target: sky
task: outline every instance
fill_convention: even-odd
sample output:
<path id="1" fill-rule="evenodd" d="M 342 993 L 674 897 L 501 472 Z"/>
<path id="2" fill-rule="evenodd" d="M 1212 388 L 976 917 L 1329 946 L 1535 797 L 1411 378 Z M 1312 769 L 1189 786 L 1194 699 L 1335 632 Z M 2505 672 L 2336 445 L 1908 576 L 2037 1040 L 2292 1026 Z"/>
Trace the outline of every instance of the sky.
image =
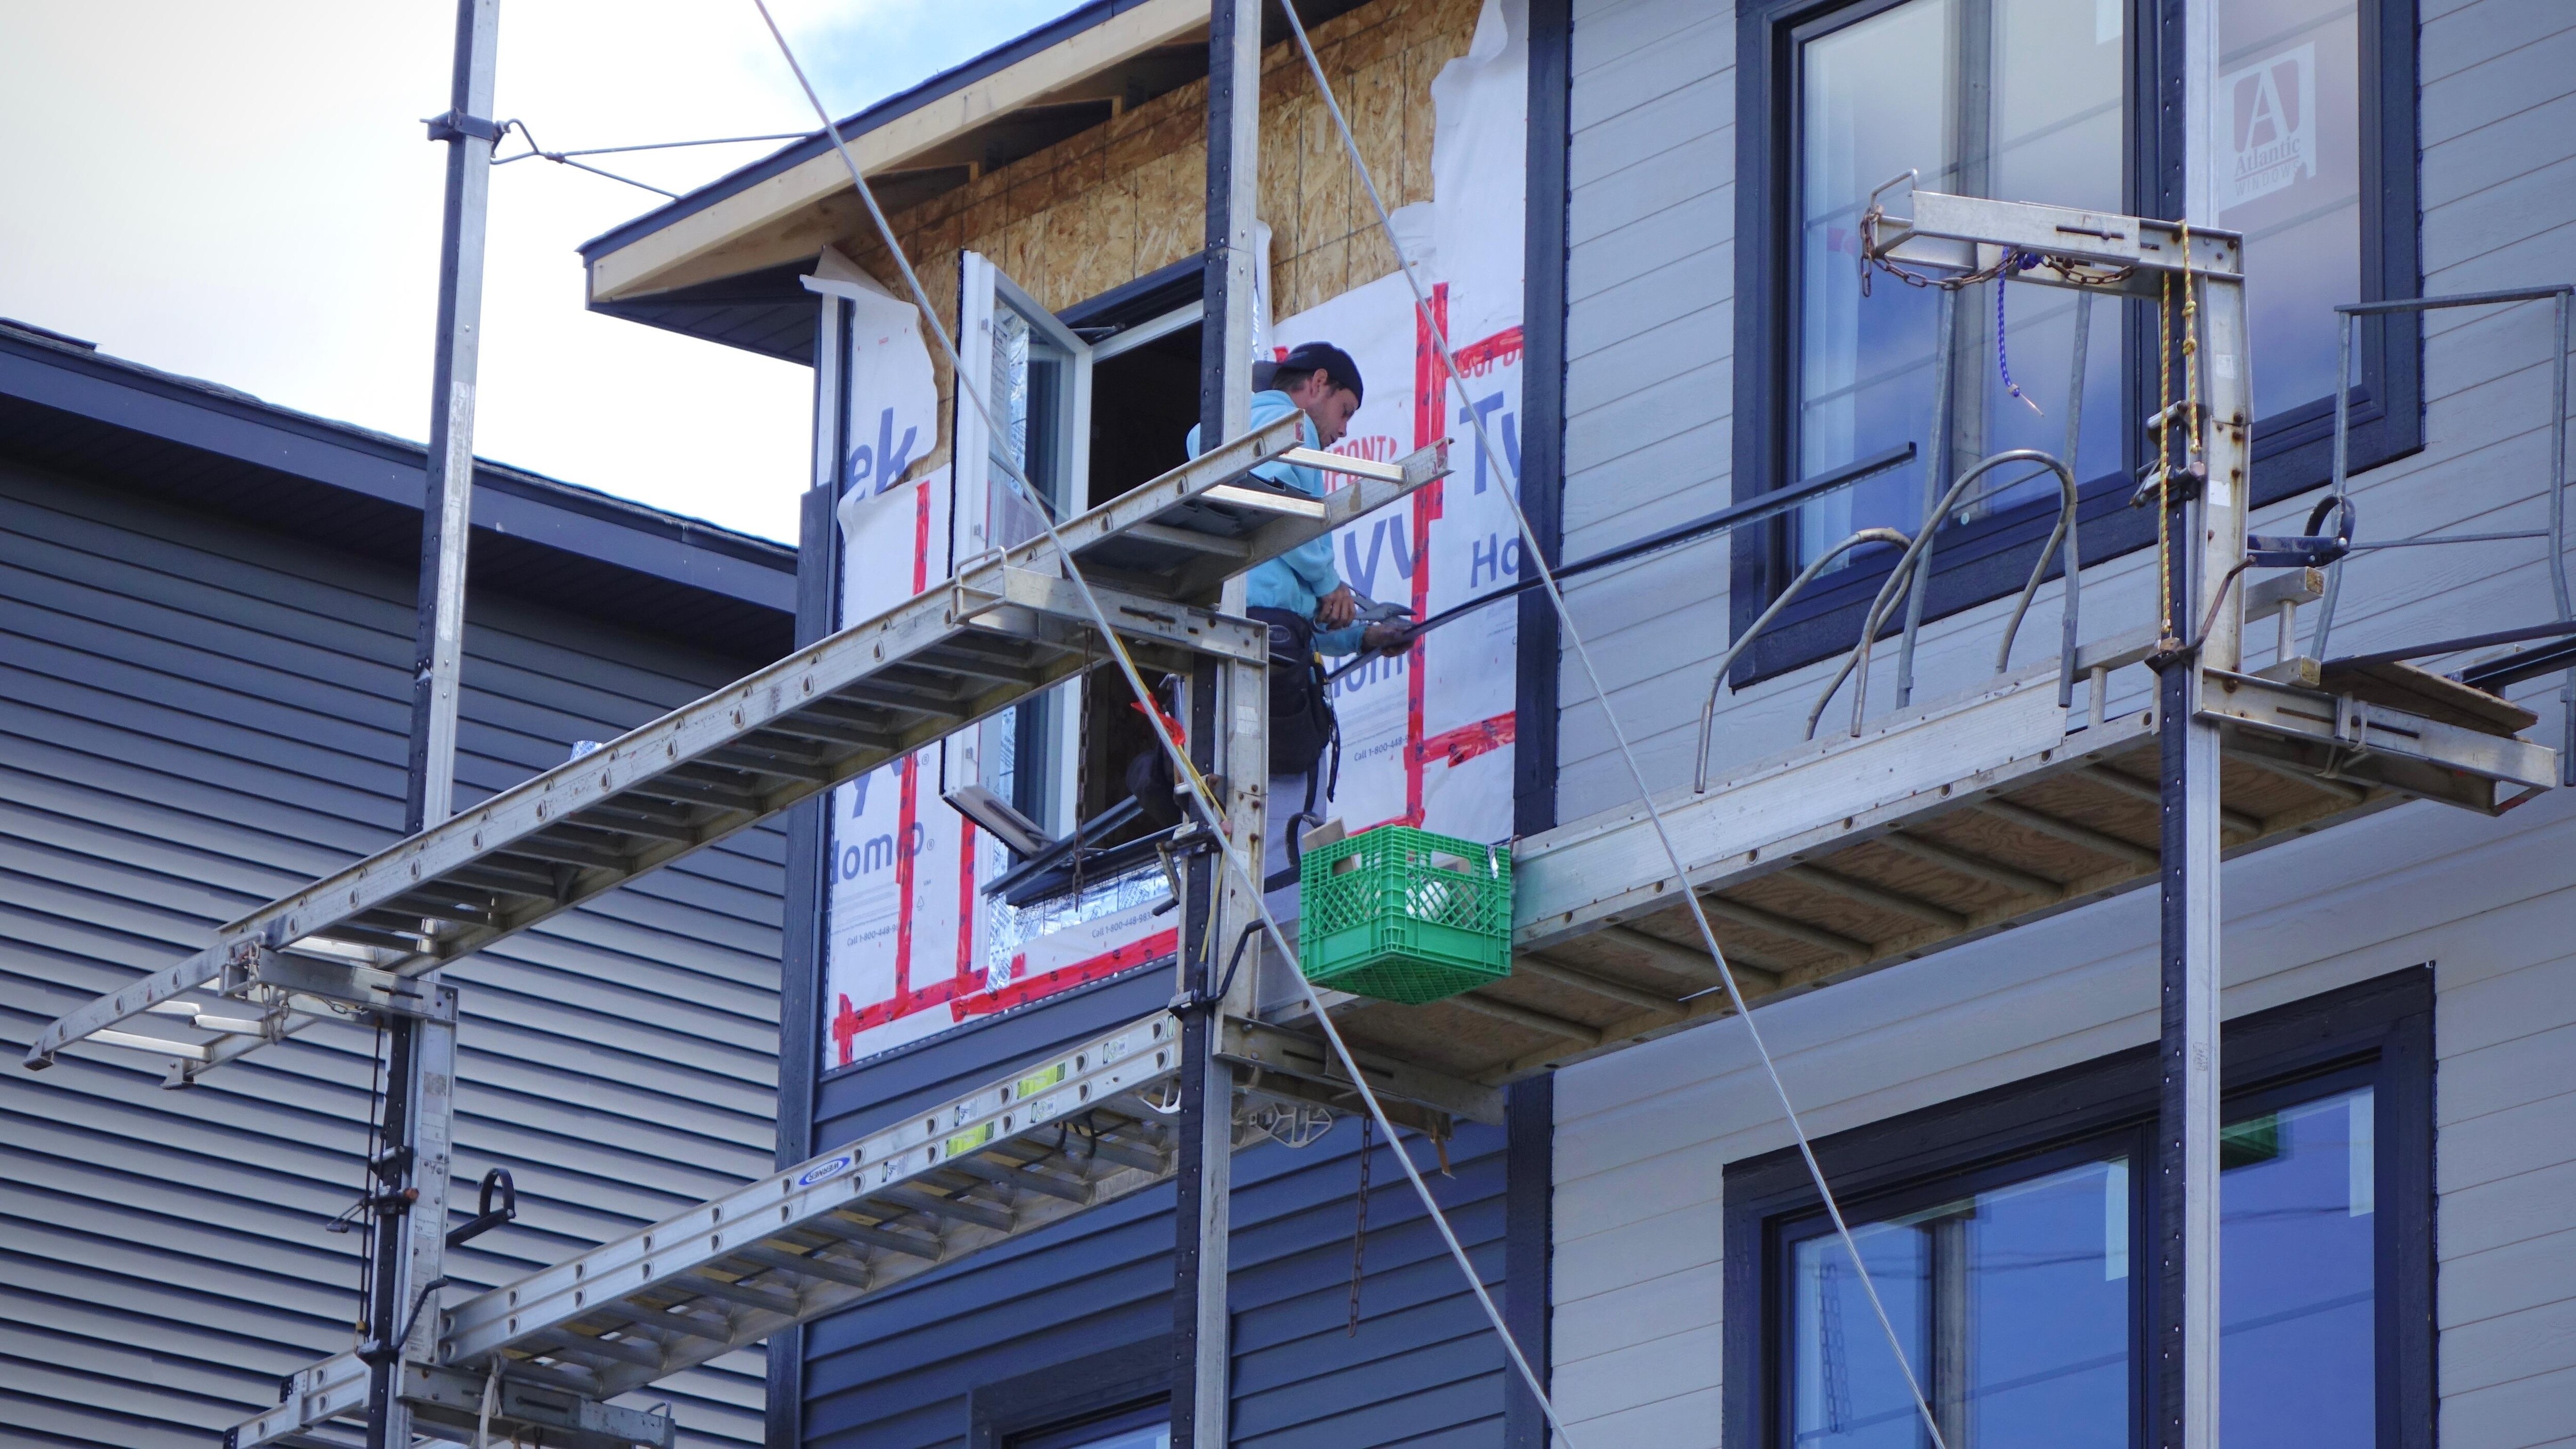
<path id="1" fill-rule="evenodd" d="M 217 6 L 199 0 L 0 0 L 0 315 L 92 340 L 106 353 L 246 391 L 273 403 L 419 440 L 427 433 L 444 147 L 427 141 L 420 118 L 446 110 L 456 8 L 445 0 L 268 0 Z M 576 245 L 662 203 L 654 194 L 535 158 L 495 168 L 491 198 L 476 448 L 481 456 L 775 539 L 794 540 L 810 419 L 810 369 L 585 311 Z M 814 118 L 750 0 L 501 0 L 495 112 L 522 120 L 550 150 L 814 129 Z M 843 117 L 1074 8 L 1078 0 L 772 0 L 772 9 L 833 113 Z M 684 193 L 776 148 L 768 142 L 584 159 Z"/>

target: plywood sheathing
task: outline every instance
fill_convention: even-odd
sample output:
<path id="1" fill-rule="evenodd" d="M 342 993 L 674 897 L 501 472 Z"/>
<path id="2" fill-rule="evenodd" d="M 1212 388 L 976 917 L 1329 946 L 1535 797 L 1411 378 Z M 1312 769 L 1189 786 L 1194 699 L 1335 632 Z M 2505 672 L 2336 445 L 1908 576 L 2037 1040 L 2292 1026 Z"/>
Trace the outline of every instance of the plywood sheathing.
<path id="1" fill-rule="evenodd" d="M 960 249 L 983 252 L 1049 308 L 1062 309 L 1192 255 L 1205 242 L 1205 82 L 1188 84 L 889 218 L 946 325 L 954 326 Z M 1272 227 L 1273 315 L 1287 317 L 1395 270 L 1395 261 L 1307 69 L 1291 43 L 1263 53 L 1259 216 Z M 1312 28 L 1316 48 L 1390 209 L 1431 199 L 1432 80 L 1444 65 L 1466 53 L 1480 0 L 1374 0 Z M 852 194 L 822 210 L 830 242 L 898 293 L 901 281 Z M 954 385 L 943 360 L 933 357 L 943 409 L 941 438 L 914 471 L 933 470 L 946 462 Z"/>

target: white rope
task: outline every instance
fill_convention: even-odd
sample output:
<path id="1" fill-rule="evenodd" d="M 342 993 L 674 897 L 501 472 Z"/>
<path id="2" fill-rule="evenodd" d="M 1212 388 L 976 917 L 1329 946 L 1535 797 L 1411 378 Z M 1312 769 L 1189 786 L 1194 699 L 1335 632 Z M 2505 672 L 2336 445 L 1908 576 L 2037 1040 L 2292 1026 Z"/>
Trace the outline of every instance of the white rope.
<path id="1" fill-rule="evenodd" d="M 1571 1449 L 1573 1438 L 1512 1334 L 1409 1152 L 1403 1151 L 1393 1123 L 1317 994 L 1300 972 L 1291 972 L 1316 1020 L 1379 1129 L 1399 1148 L 1394 1154 L 1513 1364 L 1559 1438 Z M 994 433 L 993 416 L 830 115 L 763 0 L 753 0 L 822 123 L 912 295 L 948 359 L 956 382 Z M 996 456 L 1006 477 L 1032 504 L 1066 572 L 1136 699 L 1151 710 L 1154 700 L 1132 658 L 1057 531 L 1051 512 L 1010 459 Z M 1296 955 L 1263 897 L 1262 883 L 1222 831 L 1211 830 L 1211 838 L 1226 867 L 1241 881 L 1272 946 L 1291 962 Z M 1149 731 L 1175 763 L 1175 777 L 1190 790 L 1210 823 L 1224 818 L 1184 753 L 1163 730 Z"/>
<path id="2" fill-rule="evenodd" d="M 1566 640 L 1581 665 L 1663 850 L 1706 950 L 1718 966 L 1728 1000 L 1748 1033 L 1802 1156 L 1920 1412 L 1935 1449 L 1947 1449 L 1944 1437 L 1822 1169 L 1764 1038 L 1755 1023 L 1649 785 L 1518 495 L 1519 479 L 1488 435 L 1484 413 L 1470 405 L 1462 409 L 1474 429 L 1477 446 L 1503 483 L 1500 491 L 1512 511 L 1528 558 L 1558 616 Z M 1417 309 L 1462 403 L 1471 403 L 1465 378 L 1400 238 L 1292 0 L 1280 0 L 1281 8 L 1415 298 Z"/>

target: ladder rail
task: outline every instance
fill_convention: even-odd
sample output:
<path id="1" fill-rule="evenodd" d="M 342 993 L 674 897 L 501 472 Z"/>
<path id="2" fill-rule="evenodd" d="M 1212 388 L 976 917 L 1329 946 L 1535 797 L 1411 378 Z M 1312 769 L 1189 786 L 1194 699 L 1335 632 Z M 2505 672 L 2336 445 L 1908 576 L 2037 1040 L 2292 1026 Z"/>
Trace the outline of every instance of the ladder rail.
<path id="1" fill-rule="evenodd" d="M 410 979 L 521 931 L 1099 664 L 1103 651 L 1055 544 L 1042 538 L 969 561 L 956 577 L 233 922 L 204 950 L 50 1023 L 27 1051 L 30 1068 L 83 1039 L 170 1056 L 172 1086 L 320 1020 L 415 995 Z M 1390 503 L 1446 473 L 1445 448 L 1435 444 L 1391 466 L 1303 450 L 1292 416 L 1236 439 L 1058 528 L 1078 567 L 1094 552 L 1132 562 L 1143 530 L 1180 526 L 1241 545 L 1220 556 L 1192 550 L 1158 577 L 1121 568 L 1122 580 L 1165 589 L 1161 596 L 1096 589 L 1120 633 L 1156 654 L 1266 659 L 1266 633 L 1200 605 L 1229 576 Z M 144 1013 L 159 1014 L 211 982 L 215 994 L 256 999 L 265 1011 L 256 1031 L 222 1031 L 205 1041 L 159 1039 L 112 1029 Z M 1353 481 L 1320 501 L 1271 489 L 1250 470 L 1286 459 L 1335 468 Z"/>

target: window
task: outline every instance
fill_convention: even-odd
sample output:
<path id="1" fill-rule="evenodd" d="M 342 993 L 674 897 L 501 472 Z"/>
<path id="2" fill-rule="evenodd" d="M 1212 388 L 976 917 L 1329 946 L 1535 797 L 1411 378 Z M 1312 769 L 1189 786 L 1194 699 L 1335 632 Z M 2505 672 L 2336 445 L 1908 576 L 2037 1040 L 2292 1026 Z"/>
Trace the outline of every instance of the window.
<path id="1" fill-rule="evenodd" d="M 1009 1437 L 1009 1449 L 1168 1449 L 1170 1442 L 1170 1407 L 1167 1401 L 1157 1401 L 1105 1416 Z"/>
<path id="2" fill-rule="evenodd" d="M 1044 521 L 1011 481 L 1015 467 L 1054 514 L 1062 518 L 1087 507 L 1091 356 L 1089 345 L 980 254 L 967 250 L 961 257 L 961 332 L 970 366 L 981 366 L 991 425 L 960 391 L 954 429 L 961 466 L 956 498 L 964 517 L 963 548 L 973 551 L 1011 547 L 1043 534 Z M 982 783 L 1053 835 L 1061 836 L 1074 826 L 1077 733 L 1066 725 L 1080 708 L 1081 683 L 1071 681 L 1039 698 L 1013 707 L 982 727 Z"/>
<path id="3" fill-rule="evenodd" d="M 1878 275 L 1862 295 L 1857 226 L 1871 190 L 1911 169 L 1929 189 L 2159 215 L 2182 214 L 2189 183 L 2200 191 L 2192 213 L 2246 234 L 2257 400 L 2255 495 L 2268 503 L 2328 478 L 2337 302 L 2416 294 L 2412 0 L 2233 0 L 2217 7 L 2216 62 L 2192 91 L 2206 100 L 2201 154 L 2185 176 L 2182 107 L 2147 103 L 2185 91 L 2179 7 L 2123 0 L 1750 0 L 1739 11 L 1738 357 L 1735 474 L 1739 501 L 1911 441 L 1918 460 L 1828 496 L 1735 545 L 1736 576 L 1762 585 L 1733 591 L 1734 628 L 1742 631 L 1799 569 L 1861 526 L 1919 527 L 1935 477 L 2014 446 L 2068 452 L 2068 417 L 2081 418 L 2072 461 L 2084 487 L 2083 556 L 2097 560 L 2145 543 L 2154 520 L 2124 507 L 2154 389 L 2149 307 L 2052 288 L 1987 282 L 1947 295 Z M 2040 475 L 2016 479 L 1943 528 L 1928 605 L 1939 614 L 1997 597 L 2020 585 L 2055 514 L 2055 490 Z M 1739 660 L 1738 685 L 1849 647 L 1895 550 L 1872 546 L 1841 559 Z M 2420 445 L 2415 322 L 2401 318 L 2363 326 L 2353 375 L 2356 472 Z M 2077 410 L 2077 309 L 2087 308 Z"/>
<path id="4" fill-rule="evenodd" d="M 2145 1442 L 2155 1375 L 2143 1350 L 2154 1278 L 2152 1170 L 2153 1061 L 2135 1054 L 1820 1143 L 1865 1264 L 1953 1449 L 2121 1449 Z M 2422 969 L 2230 1026 L 2229 1084 L 2221 1142 L 2221 1438 L 2227 1442 L 2360 1449 L 2420 1441 L 2431 1425 L 2431 1338 L 2409 1309 L 2430 1302 L 2429 977 Z M 1930 1441 L 1846 1251 L 1815 1203 L 1801 1164 L 1775 1155 L 1728 1171 L 1729 1441 L 1799 1449 L 1916 1449 Z"/>

